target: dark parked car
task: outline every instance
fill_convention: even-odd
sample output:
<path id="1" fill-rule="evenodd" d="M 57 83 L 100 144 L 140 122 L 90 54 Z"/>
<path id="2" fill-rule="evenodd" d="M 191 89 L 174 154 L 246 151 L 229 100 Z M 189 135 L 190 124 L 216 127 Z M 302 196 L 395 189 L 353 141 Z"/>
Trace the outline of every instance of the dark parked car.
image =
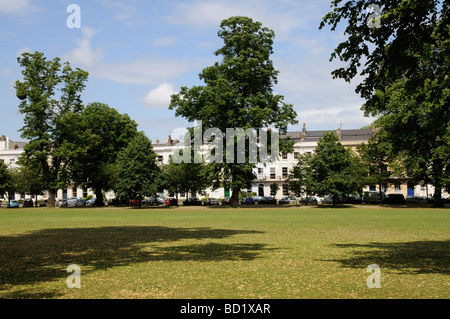
<path id="1" fill-rule="evenodd" d="M 258 202 L 258 204 L 269 204 L 276 205 L 277 202 L 275 198 L 273 197 L 262 197 Z"/>
<path id="2" fill-rule="evenodd" d="M 183 201 L 183 205 L 186 206 L 200 206 L 202 205 L 202 201 L 201 201 L 197 198 L 188 198 L 187 200 Z"/>
<path id="3" fill-rule="evenodd" d="M 316 205 L 318 202 L 316 198 L 317 197 L 311 196 L 313 197 L 304 197 L 301 199 L 301 203 L 304 204 L 310 205 L 308 204 Z"/>
<path id="4" fill-rule="evenodd" d="M 205 200 L 204 198 L 203 205 L 207 206 L 218 205 L 219 205 L 219 201 L 215 198 L 206 198 Z"/>
<path id="5" fill-rule="evenodd" d="M 166 202 L 162 199 L 158 197 L 153 197 L 149 199 L 147 199 L 142 201 L 142 205 L 151 206 L 155 206 L 164 205 L 165 203 Z"/>
<path id="6" fill-rule="evenodd" d="M 128 200 L 125 199 L 115 198 L 114 199 L 110 199 L 108 202 L 108 206 L 115 206 L 128 205 Z"/>
<path id="7" fill-rule="evenodd" d="M 254 202 L 257 204 L 258 204 L 259 200 L 263 198 L 262 196 L 254 196 L 252 197 Z"/>
<path id="8" fill-rule="evenodd" d="M 283 197 L 282 199 L 278 201 L 278 204 L 295 204 L 296 202 L 296 198 L 294 197 Z"/>
<path id="9" fill-rule="evenodd" d="M 33 201 L 31 198 L 27 198 L 29 199 L 25 199 L 23 202 L 22 207 L 32 207 L 34 206 Z"/>
<path id="10" fill-rule="evenodd" d="M 167 200 L 166 198 L 166 202 L 165 200 L 167 206 L 178 206 L 178 200 L 175 198 L 168 198 Z"/>
<path id="11" fill-rule="evenodd" d="M 406 202 L 403 194 L 388 194 L 387 196 L 386 194 L 385 203 L 388 204 L 405 204 Z"/>
<path id="12" fill-rule="evenodd" d="M 256 203 L 256 201 L 251 197 L 247 197 L 242 200 L 242 204 L 247 205 L 255 205 Z"/>
<path id="13" fill-rule="evenodd" d="M 427 199 L 426 197 L 416 196 L 409 196 L 406 198 L 406 202 L 409 203 L 425 204 L 427 203 Z"/>
<path id="14" fill-rule="evenodd" d="M 231 205 L 231 197 L 224 197 L 226 198 L 222 199 L 221 204 L 224 205 Z"/>
<path id="15" fill-rule="evenodd" d="M 41 207 L 47 207 L 48 201 L 49 200 L 45 199 L 43 201 L 42 199 L 39 205 Z"/>
<path id="16" fill-rule="evenodd" d="M 68 207 L 68 205 L 67 200 L 63 199 L 61 200 L 60 200 L 57 202 L 57 206 L 60 207 Z"/>

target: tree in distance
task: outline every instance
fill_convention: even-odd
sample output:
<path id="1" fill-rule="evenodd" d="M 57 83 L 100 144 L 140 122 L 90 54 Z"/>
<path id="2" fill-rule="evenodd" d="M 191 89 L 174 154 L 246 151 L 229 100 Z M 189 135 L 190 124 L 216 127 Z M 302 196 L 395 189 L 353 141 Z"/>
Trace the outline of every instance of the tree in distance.
<path id="1" fill-rule="evenodd" d="M 121 150 L 117 157 L 117 170 L 115 190 L 116 196 L 139 200 L 139 208 L 143 199 L 147 196 L 156 196 L 158 189 L 158 176 L 160 172 L 160 168 L 155 160 L 157 156 L 153 149 L 151 141 L 147 138 L 143 132 L 138 132 L 125 148 Z"/>

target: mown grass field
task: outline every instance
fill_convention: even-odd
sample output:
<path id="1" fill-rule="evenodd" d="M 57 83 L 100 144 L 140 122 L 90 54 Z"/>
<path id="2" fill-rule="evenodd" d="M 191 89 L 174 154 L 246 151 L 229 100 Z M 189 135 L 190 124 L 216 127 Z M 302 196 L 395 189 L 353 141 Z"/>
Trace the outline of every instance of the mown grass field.
<path id="1" fill-rule="evenodd" d="M 360 207 L 336 208 L 295 207 L 291 208 L 185 208 L 163 209 L 97 208 L 64 209 L 58 208 L 0 209 L 0 298 L 240 298 L 300 299 L 319 298 L 450 298 L 449 268 L 450 252 L 450 209 Z M 381 288 L 368 289 L 366 268 L 373 263 L 381 266 Z M 81 288 L 68 288 L 66 267 L 75 263 L 81 267 Z"/>

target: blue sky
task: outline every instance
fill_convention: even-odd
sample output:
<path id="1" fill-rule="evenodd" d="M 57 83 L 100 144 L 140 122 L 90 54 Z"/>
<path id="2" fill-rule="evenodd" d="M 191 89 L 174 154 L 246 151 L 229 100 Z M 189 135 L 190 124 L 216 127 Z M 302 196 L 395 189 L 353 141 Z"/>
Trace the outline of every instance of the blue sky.
<path id="1" fill-rule="evenodd" d="M 338 79 L 333 80 L 330 72 L 340 65 L 339 61 L 329 62 L 330 53 L 344 39 L 342 31 L 317 30 L 321 19 L 330 9 L 330 0 L 243 0 L 239 1 L 207 0 L 175 1 L 170 0 L 0 0 L 0 134 L 21 141 L 19 129 L 23 126 L 23 117 L 18 111 L 19 100 L 15 97 L 14 82 L 21 77 L 17 57 L 23 52 L 42 51 L 49 60 L 57 57 L 89 72 L 89 79 L 82 97 L 84 103 L 101 102 L 130 115 L 151 140 L 163 140 L 175 130 L 189 125 L 184 119 L 175 117 L 175 112 L 168 109 L 170 94 L 178 92 L 180 87 L 202 84 L 197 76 L 202 69 L 214 63 L 217 58 L 212 53 L 223 45 L 217 35 L 222 19 L 237 15 L 249 16 L 275 31 L 274 53 L 272 57 L 275 66 L 280 72 L 274 91 L 285 96 L 285 102 L 293 104 L 298 116 L 299 124 L 289 130 L 300 130 L 303 123 L 310 129 L 335 129 L 341 125 L 345 129 L 359 128 L 370 123 L 371 119 L 365 118 L 360 110 L 363 100 L 353 91 L 357 83 L 348 84 Z M 69 4 L 77 4 L 81 10 L 81 28 L 68 28 L 66 22 L 71 13 L 66 12 Z"/>

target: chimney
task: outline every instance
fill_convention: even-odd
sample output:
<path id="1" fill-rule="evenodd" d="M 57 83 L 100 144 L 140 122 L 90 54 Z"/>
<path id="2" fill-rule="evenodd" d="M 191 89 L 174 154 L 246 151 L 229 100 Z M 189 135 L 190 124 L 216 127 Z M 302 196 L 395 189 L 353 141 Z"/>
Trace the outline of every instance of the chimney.
<path id="1" fill-rule="evenodd" d="M 306 123 L 303 123 L 303 125 L 301 133 L 301 141 L 304 142 L 306 135 Z"/>
<path id="2" fill-rule="evenodd" d="M 10 148 L 10 138 L 8 137 L 6 137 L 6 145 L 5 145 L 7 150 L 11 149 Z"/>
<path id="3" fill-rule="evenodd" d="M 172 140 L 170 135 L 169 134 L 168 141 L 168 146 L 172 146 L 173 144 L 173 140 Z"/>
<path id="4" fill-rule="evenodd" d="M 342 135 L 341 130 L 339 127 L 336 131 L 336 133 L 338 137 L 339 140 L 341 140 Z"/>
<path id="5" fill-rule="evenodd" d="M 159 144 L 159 139 L 157 139 L 156 142 L 156 144 Z"/>

